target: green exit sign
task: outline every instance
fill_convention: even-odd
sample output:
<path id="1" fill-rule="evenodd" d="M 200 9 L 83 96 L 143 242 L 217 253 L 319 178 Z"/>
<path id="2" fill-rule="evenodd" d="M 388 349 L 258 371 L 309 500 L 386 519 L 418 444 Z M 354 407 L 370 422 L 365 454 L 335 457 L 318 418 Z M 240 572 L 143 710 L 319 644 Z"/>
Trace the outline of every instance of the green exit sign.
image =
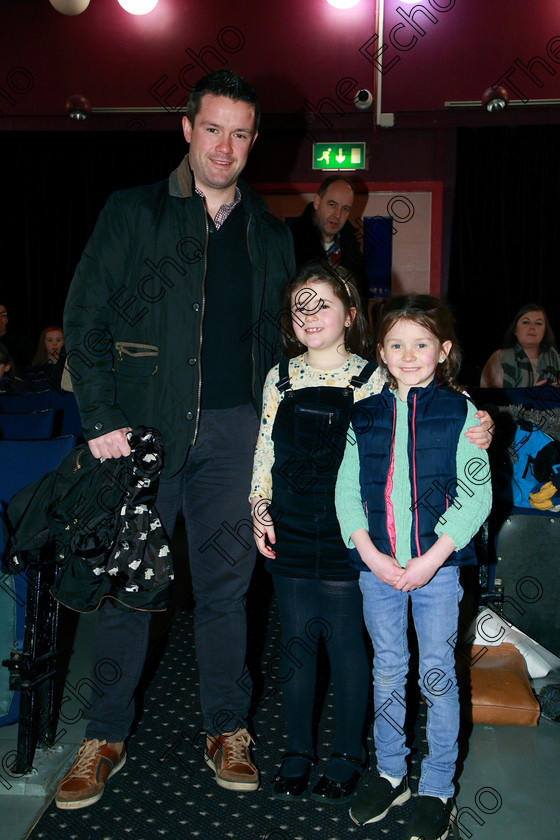
<path id="1" fill-rule="evenodd" d="M 313 144 L 313 169 L 328 170 L 355 170 L 365 168 L 365 142 L 345 143 L 332 143 L 317 143 Z"/>

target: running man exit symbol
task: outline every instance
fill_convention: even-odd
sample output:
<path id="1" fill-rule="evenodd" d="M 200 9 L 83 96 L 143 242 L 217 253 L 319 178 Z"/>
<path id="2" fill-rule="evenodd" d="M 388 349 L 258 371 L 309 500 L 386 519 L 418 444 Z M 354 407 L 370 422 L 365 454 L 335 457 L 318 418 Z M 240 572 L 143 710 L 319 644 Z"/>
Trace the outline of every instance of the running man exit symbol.
<path id="1" fill-rule="evenodd" d="M 353 170 L 365 168 L 365 143 L 358 142 L 354 143 L 339 143 L 335 144 L 321 143 L 317 143 L 313 145 L 313 157 L 312 168 L 324 170 Z"/>

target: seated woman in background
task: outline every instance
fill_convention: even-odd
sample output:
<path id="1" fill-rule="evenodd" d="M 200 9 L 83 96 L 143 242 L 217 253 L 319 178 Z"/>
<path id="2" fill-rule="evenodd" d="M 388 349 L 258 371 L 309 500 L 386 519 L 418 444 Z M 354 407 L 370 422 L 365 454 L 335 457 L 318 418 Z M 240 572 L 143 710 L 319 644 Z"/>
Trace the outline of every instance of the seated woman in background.
<path id="1" fill-rule="evenodd" d="M 2 343 L 0 343 L 0 395 L 8 395 L 24 393 L 28 390 L 26 383 L 16 375 L 14 366 L 10 355 Z"/>
<path id="2" fill-rule="evenodd" d="M 544 384 L 548 382 L 557 385 L 560 381 L 560 357 L 557 351 L 555 338 L 544 309 L 536 303 L 529 303 L 521 308 L 506 331 L 502 348 L 493 353 L 484 366 L 481 377 L 480 387 L 509 388 L 521 388 Z"/>

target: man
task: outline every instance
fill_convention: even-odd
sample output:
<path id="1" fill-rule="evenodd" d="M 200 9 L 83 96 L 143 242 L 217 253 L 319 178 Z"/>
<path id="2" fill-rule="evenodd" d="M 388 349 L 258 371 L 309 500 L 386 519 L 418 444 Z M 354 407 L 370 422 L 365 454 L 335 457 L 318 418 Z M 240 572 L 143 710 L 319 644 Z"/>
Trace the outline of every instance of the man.
<path id="1" fill-rule="evenodd" d="M 258 133 L 259 107 L 255 91 L 234 72 L 221 70 L 203 77 L 192 90 L 182 128 L 191 149 L 167 181 L 116 193 L 109 198 L 76 272 L 65 309 L 65 331 L 69 364 L 86 438 L 95 458 L 129 456 L 127 429 L 138 424 L 156 427 L 164 438 L 165 462 L 155 507 L 169 537 L 179 508 L 185 516 L 195 606 L 195 644 L 200 673 L 200 693 L 206 739 L 205 762 L 214 769 L 218 784 L 231 790 L 256 790 L 259 775 L 249 756 L 247 716 L 251 690 L 245 663 L 246 633 L 245 597 L 254 565 L 248 496 L 263 381 L 279 343 L 278 316 L 282 289 L 295 268 L 291 237 L 285 225 L 267 213 L 265 203 L 239 178 Z M 126 758 L 124 744 L 134 715 L 133 696 L 144 663 L 148 639 L 149 613 L 122 610 L 107 598 L 97 615 L 94 662 L 110 657 L 123 673 L 115 685 L 94 691 L 89 724 L 75 763 L 57 790 L 56 803 L 61 808 L 83 808 L 101 797 L 107 777 L 121 768 Z"/>
<path id="2" fill-rule="evenodd" d="M 326 257 L 333 266 L 340 264 L 351 271 L 356 278 L 361 296 L 367 298 L 364 260 L 356 236 L 356 229 L 348 220 L 355 197 L 355 189 L 353 184 L 348 178 L 338 175 L 333 175 L 324 179 L 313 199 L 306 207 L 301 216 L 289 222 L 293 235 L 297 267 L 310 261 Z"/>
<path id="3" fill-rule="evenodd" d="M 30 364 L 33 353 L 33 349 L 30 342 L 27 338 L 7 329 L 9 321 L 8 311 L 6 305 L 0 304 L 0 342 L 9 353 L 15 365 L 22 367 Z"/>

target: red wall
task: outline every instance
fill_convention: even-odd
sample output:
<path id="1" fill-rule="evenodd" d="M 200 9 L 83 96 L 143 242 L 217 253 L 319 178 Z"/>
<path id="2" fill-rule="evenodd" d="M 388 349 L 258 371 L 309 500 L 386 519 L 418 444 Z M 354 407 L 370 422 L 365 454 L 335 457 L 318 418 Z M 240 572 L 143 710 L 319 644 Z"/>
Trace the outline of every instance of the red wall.
<path id="1" fill-rule="evenodd" d="M 361 0 L 352 10 L 335 10 L 324 0 L 245 0 L 241 3 L 221 0 L 160 0 L 155 10 L 142 18 L 128 14 L 113 0 L 92 0 L 85 13 L 72 17 L 59 14 L 47 0 L 0 0 L 0 21 L 3 38 L 0 65 L 0 128 L 69 128 L 64 106 L 69 94 L 83 93 L 95 108 L 163 107 L 171 113 L 153 125 L 170 127 L 174 111 L 184 103 L 189 87 L 205 70 L 225 66 L 238 70 L 257 86 L 266 113 L 306 115 L 321 122 L 320 114 L 331 110 L 334 125 L 348 112 L 356 113 L 351 98 L 358 87 L 372 88 L 380 51 L 385 45 L 382 111 L 397 113 L 442 111 L 447 100 L 479 100 L 484 90 L 508 74 L 511 96 L 560 99 L 560 4 L 555 0 L 420 0 L 412 6 L 401 0 L 385 0 L 384 36 L 379 38 L 374 0 Z M 111 118 L 95 116 L 87 128 L 131 128 L 131 114 Z M 548 109 L 543 119 L 557 119 L 555 111 Z M 536 120 L 534 110 L 525 110 L 524 118 Z M 526 67 L 537 56 L 546 61 Z M 447 124 L 463 118 L 447 115 Z"/>
<path id="2" fill-rule="evenodd" d="M 508 85 L 512 98 L 518 98 L 518 91 L 526 98 L 560 98 L 560 4 L 553 0 L 426 0 L 413 5 L 397 0 L 385 0 L 384 44 L 388 45 L 382 56 L 385 71 L 383 79 L 383 111 L 442 110 L 446 101 L 479 100 L 486 89 L 509 77 Z M 537 77 L 537 82 L 514 62 L 517 58 L 525 66 L 536 56 L 542 57 L 549 66 L 548 70 L 542 65 L 534 65 L 529 73 Z M 372 56 L 376 42 L 367 48 L 371 60 L 378 61 Z"/>
<path id="3" fill-rule="evenodd" d="M 492 116 L 480 109 L 444 110 L 446 100 L 480 100 L 484 90 L 502 79 L 513 97 L 560 99 L 560 63 L 555 52 L 560 46 L 560 2 L 554 0 L 420 0 L 411 6 L 403 0 L 385 0 L 384 31 L 380 36 L 375 0 L 362 0 L 351 10 L 336 10 L 324 0 L 213 0 L 160 0 L 155 10 L 143 18 L 127 14 L 115 0 L 92 0 L 83 15 L 64 17 L 45 0 L 0 0 L 0 23 L 3 39 L 0 61 L 0 130 L 119 131 L 179 131 L 179 112 L 194 81 L 210 68 L 231 67 L 250 79 L 260 95 L 264 113 L 261 134 L 251 156 L 246 176 L 254 182 L 320 182 L 321 174 L 310 169 L 312 141 L 367 140 L 368 168 L 360 174 L 365 181 L 440 181 L 443 186 L 442 266 L 444 290 L 446 286 L 455 171 L 455 130 L 458 125 L 497 125 L 515 122 L 558 122 L 560 107 L 527 105 Z M 374 109 L 358 113 L 351 98 L 361 86 L 373 90 L 380 57 L 382 51 L 382 111 L 395 114 L 395 128 L 374 128 Z M 95 111 L 85 123 L 68 119 L 64 108 L 69 95 L 86 95 Z M 118 114 L 99 114 L 95 109 L 132 109 Z M 158 114 L 141 112 L 145 108 L 160 109 Z"/>

